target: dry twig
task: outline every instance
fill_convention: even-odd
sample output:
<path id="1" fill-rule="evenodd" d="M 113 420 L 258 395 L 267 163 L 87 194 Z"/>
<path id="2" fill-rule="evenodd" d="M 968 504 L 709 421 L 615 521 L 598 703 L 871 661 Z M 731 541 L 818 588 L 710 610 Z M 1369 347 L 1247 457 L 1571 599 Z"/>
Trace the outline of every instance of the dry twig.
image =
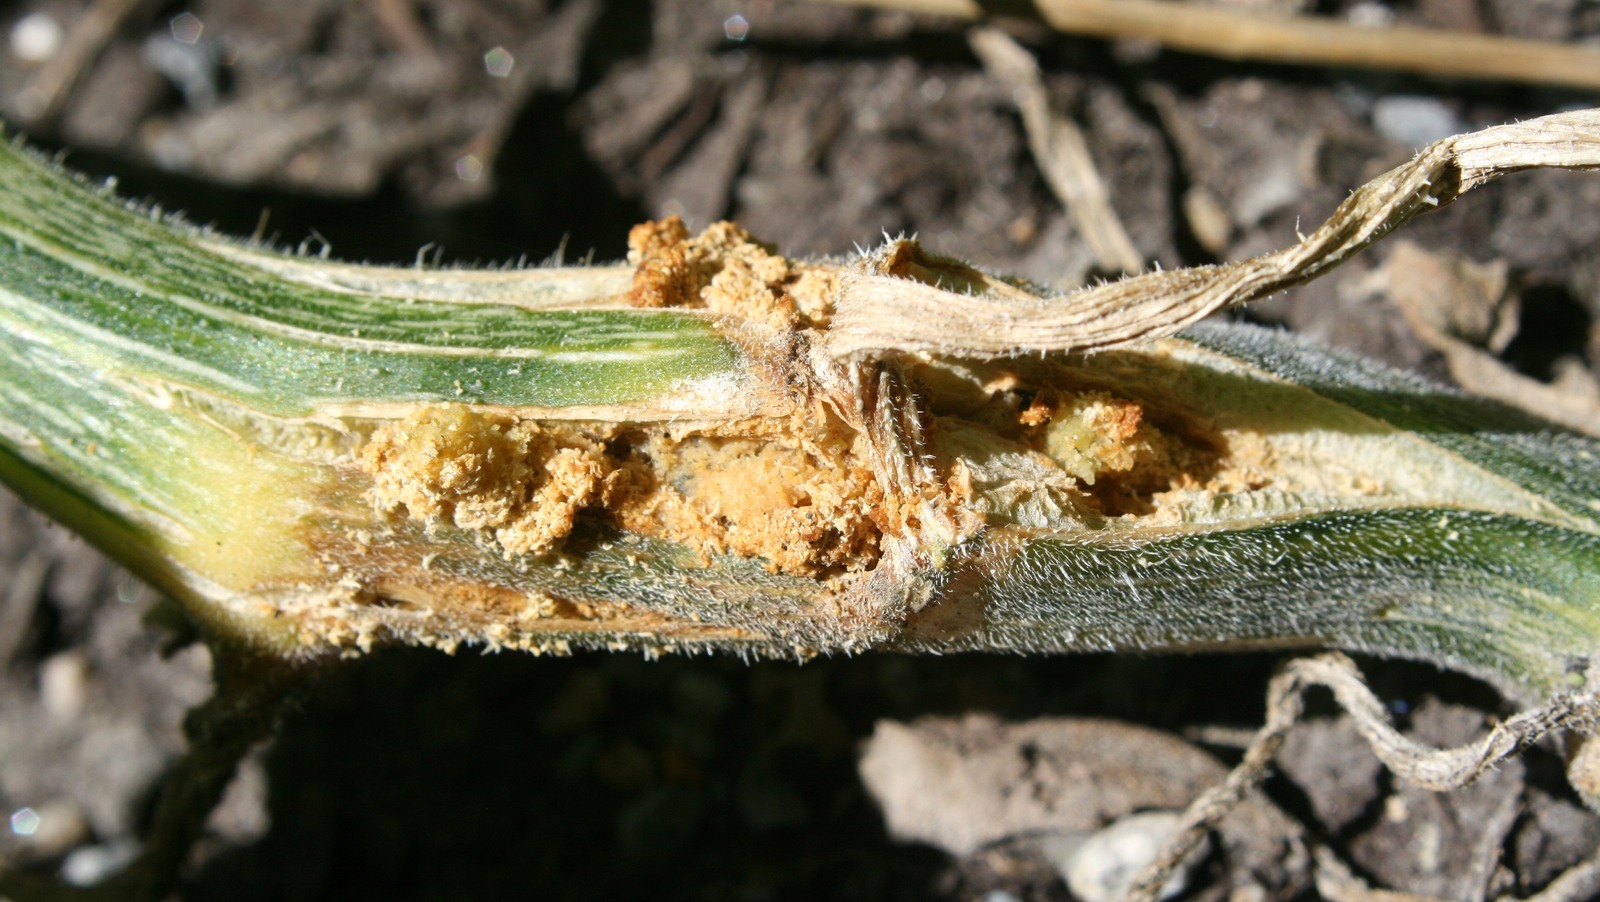
<path id="1" fill-rule="evenodd" d="M 854 278 L 841 292 L 827 343 L 835 357 L 894 350 L 989 357 L 1023 352 L 1104 350 L 1173 335 L 1214 313 L 1258 300 L 1319 277 L 1416 215 L 1452 202 L 1470 189 L 1507 173 L 1543 166 L 1586 169 L 1600 167 L 1600 109 L 1551 116 L 1445 139 L 1430 145 L 1409 162 L 1357 189 L 1317 231 L 1290 248 L 1233 264 L 1152 273 L 1052 297 L 1012 296 L 1001 306 L 991 297 L 961 294 L 879 275 Z"/>
<path id="2" fill-rule="evenodd" d="M 997 28 L 980 28 L 971 33 L 970 43 L 990 74 L 1009 88 L 1018 107 L 1032 154 L 1051 188 L 1064 205 L 1101 268 L 1111 273 L 1137 273 L 1143 269 L 1145 260 L 1134 245 L 1111 204 L 1109 194 L 1096 169 L 1082 131 L 1071 120 L 1053 111 L 1036 61 L 1014 40 Z"/>
<path id="3" fill-rule="evenodd" d="M 1401 778 L 1424 789 L 1443 791 L 1465 786 L 1504 760 L 1511 758 L 1554 731 L 1571 729 L 1589 735 L 1600 725 L 1600 698 L 1593 694 L 1559 695 L 1543 705 L 1502 722 L 1479 742 L 1451 749 L 1430 749 L 1399 733 L 1390 723 L 1382 702 L 1370 691 L 1354 663 L 1346 655 L 1334 652 L 1291 661 L 1269 682 L 1266 721 L 1239 763 L 1223 783 L 1201 794 L 1185 811 L 1184 824 L 1129 889 L 1125 902 L 1155 902 L 1167 881 L 1211 827 L 1223 818 L 1264 776 L 1290 728 L 1302 717 L 1306 691 L 1317 686 L 1327 687 L 1382 762 Z"/>
<path id="4" fill-rule="evenodd" d="M 1324 65 L 1414 73 L 1427 76 L 1549 85 L 1593 90 L 1600 87 L 1600 50 L 1557 43 L 1414 27 L 1366 28 L 1314 16 L 1265 16 L 1193 3 L 1158 0 L 1036 0 L 1030 5 L 1045 22 L 1059 31 L 1099 38 L 1147 40 L 1181 51 L 1230 59 L 1304 65 Z M 829 0 L 834 2 L 973 19 L 985 18 L 985 6 L 977 0 Z"/>

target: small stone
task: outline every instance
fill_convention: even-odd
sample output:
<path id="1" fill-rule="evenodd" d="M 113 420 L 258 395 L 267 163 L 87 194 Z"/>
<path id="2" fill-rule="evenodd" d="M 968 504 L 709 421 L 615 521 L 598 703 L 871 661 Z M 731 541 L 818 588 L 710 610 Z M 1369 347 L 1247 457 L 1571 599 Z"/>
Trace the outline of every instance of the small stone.
<path id="1" fill-rule="evenodd" d="M 1419 95 L 1390 95 L 1375 101 L 1372 113 L 1372 122 L 1377 132 L 1392 140 L 1419 149 L 1438 140 L 1471 130 L 1469 126 L 1440 101 L 1435 98 Z"/>
<path id="2" fill-rule="evenodd" d="M 42 63 L 56 56 L 64 43 L 65 32 L 61 24 L 48 14 L 41 12 L 35 12 L 22 17 L 12 27 L 9 34 L 9 43 L 12 55 L 19 61 L 32 64 Z"/>
<path id="3" fill-rule="evenodd" d="M 63 880 L 68 884 L 79 887 L 94 886 L 126 867 L 137 857 L 141 846 L 130 838 L 102 844 L 81 847 L 68 855 L 61 865 L 60 873 Z"/>
<path id="4" fill-rule="evenodd" d="M 1258 224 L 1268 216 L 1297 202 L 1304 192 L 1296 162 L 1292 155 L 1284 154 L 1269 160 L 1248 187 L 1232 200 L 1231 218 L 1234 222 L 1247 226 Z"/>
<path id="5" fill-rule="evenodd" d="M 1392 9 L 1374 0 L 1363 0 L 1350 8 L 1346 15 L 1346 20 L 1352 25 L 1369 28 L 1383 28 L 1390 27 L 1395 22 L 1395 14 Z"/>
<path id="6" fill-rule="evenodd" d="M 1150 811 L 1129 815 L 1086 837 L 1045 847 L 1053 863 L 1073 894 L 1084 902 L 1112 902 L 1123 897 L 1129 886 L 1156 857 L 1163 846 L 1179 827 L 1182 819 L 1180 813 L 1164 811 Z M 1202 844 L 1174 874 L 1158 897 L 1163 900 L 1175 897 L 1187 888 L 1189 873 L 1207 854 L 1206 844 Z"/>
<path id="7" fill-rule="evenodd" d="M 52 656 L 43 662 L 39 671 L 39 691 L 41 705 L 51 718 L 61 721 L 71 721 L 81 714 L 87 702 L 87 690 L 89 667 L 86 657 L 80 651 L 65 651 Z"/>

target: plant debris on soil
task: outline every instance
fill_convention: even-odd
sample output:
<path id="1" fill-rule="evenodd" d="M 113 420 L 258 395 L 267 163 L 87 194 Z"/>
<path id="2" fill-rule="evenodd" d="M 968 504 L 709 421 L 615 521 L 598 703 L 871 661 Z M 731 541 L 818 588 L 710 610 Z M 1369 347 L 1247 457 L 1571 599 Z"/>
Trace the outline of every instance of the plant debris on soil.
<path id="1" fill-rule="evenodd" d="M 1013 88 L 983 68 L 963 22 L 779 0 L 477 3 L 469 0 L 376 0 L 366 4 L 24 0 L 1 13 L 0 108 L 12 132 L 68 152 L 67 163 L 222 230 L 350 259 L 423 264 L 624 258 L 632 226 L 677 215 L 694 231 L 730 218 L 792 257 L 841 255 L 904 232 L 935 252 L 1063 290 L 1107 274 L 1035 160 Z M 240 772 L 184 871 L 183 899 L 614 897 L 1067 899 L 1093 896 L 1081 877 L 1085 844 L 1143 809 L 1175 809 L 1232 765 L 1258 722 L 1274 657 L 856 658 L 794 663 L 592 655 L 555 659 L 387 649 L 327 676 Z M 1151 268 L 1235 260 L 1289 245 L 1359 185 L 1437 137 L 1595 102 L 1563 91 L 1212 60 L 1135 43 L 1072 39 L 1020 20 L 1006 26 L 1037 59 L 1050 110 L 1077 125 L 1129 242 Z M 6 498 L 0 514 L 0 813 L 0 867 L 30 867 L 88 884 L 131 857 L 164 774 L 182 751 L 181 716 L 208 692 L 209 655 L 161 602 L 82 543 Z M 1246 315 L 1593 430 L 1600 403 L 1600 177 L 1540 171 L 1415 221 L 1406 234 L 1322 280 L 1256 306 Z M 1439 795 L 1408 787 L 1382 770 L 1347 719 L 1313 700 L 1313 717 L 1293 729 L 1262 792 L 1224 824 L 1184 879 L 1191 898 L 1284 898 L 1367 886 L 1448 899 L 1532 894 L 1595 851 L 1600 823 L 1563 780 L 1559 749 L 1542 745 L 1465 790 Z M 1576 42 L 1600 37 L 1600 6 L 1573 0 L 1218 0 L 1230 5 Z M 1461 744 L 1515 709 L 1483 684 L 1424 666 L 1363 660 L 1374 689 L 1409 734 L 1427 743 Z M 886 737 L 899 738 L 901 795 L 868 786 Z M 907 779 L 932 785 L 915 831 L 897 808 Z"/>

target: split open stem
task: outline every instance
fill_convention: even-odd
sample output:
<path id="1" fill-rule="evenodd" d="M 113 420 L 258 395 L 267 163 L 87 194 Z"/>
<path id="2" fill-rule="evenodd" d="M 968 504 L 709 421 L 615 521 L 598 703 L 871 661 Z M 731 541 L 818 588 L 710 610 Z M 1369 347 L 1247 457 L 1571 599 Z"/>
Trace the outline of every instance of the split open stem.
<path id="1" fill-rule="evenodd" d="M 332 658 L 388 642 L 560 652 L 582 647 L 796 656 L 874 648 L 916 652 L 1339 647 L 1429 660 L 1480 675 L 1517 694 L 1541 699 L 1581 685 L 1600 632 L 1600 443 L 1287 337 L 1246 328 L 1195 325 L 1203 316 L 1313 278 L 1411 218 L 1497 175 L 1523 168 L 1600 166 L 1600 112 L 1578 111 L 1446 140 L 1353 194 L 1320 230 L 1290 249 L 1231 265 L 1157 273 L 1051 298 L 901 239 L 846 262 L 790 260 L 726 222 L 696 234 L 672 219 L 635 228 L 626 265 L 498 272 L 360 267 L 242 244 L 124 205 L 12 145 L 0 157 L 0 478 L 189 607 L 213 638 L 291 662 Z"/>

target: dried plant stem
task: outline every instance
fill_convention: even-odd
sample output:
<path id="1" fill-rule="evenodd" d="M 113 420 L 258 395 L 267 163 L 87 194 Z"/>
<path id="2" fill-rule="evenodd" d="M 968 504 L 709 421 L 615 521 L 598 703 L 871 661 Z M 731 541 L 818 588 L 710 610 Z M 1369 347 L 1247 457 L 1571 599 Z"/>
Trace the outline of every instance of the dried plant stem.
<path id="1" fill-rule="evenodd" d="M 1032 154 L 1051 188 L 1065 206 L 1074 223 L 1095 256 L 1097 265 L 1108 273 L 1138 273 L 1146 262 L 1132 241 L 1111 204 L 1108 191 L 1095 166 L 1082 131 L 1071 120 L 1053 110 L 1036 60 L 1012 38 L 994 27 L 974 30 L 969 42 L 992 76 L 1009 88 L 1020 112 Z"/>
<path id="2" fill-rule="evenodd" d="M 1193 3 L 1158 0 L 1037 0 L 1026 7 L 1058 31 L 1100 38 L 1148 40 L 1181 51 L 1236 60 L 1375 69 L 1439 77 L 1537 84 L 1586 89 L 1600 88 L 1600 51 L 1558 43 L 1412 27 L 1365 28 L 1313 16 L 1265 16 Z M 989 13 L 979 0 L 828 0 L 832 2 L 971 19 L 983 18 Z"/>
<path id="3" fill-rule="evenodd" d="M 1427 790 L 1444 791 L 1467 785 L 1498 764 L 1514 756 L 1552 732 L 1568 729 L 1591 735 L 1600 725 L 1600 696 L 1590 693 L 1557 696 L 1546 704 L 1502 722 L 1480 741 L 1451 749 L 1430 749 L 1399 733 L 1390 722 L 1381 701 L 1371 692 L 1356 665 L 1344 654 L 1331 653 L 1289 661 L 1268 686 L 1266 722 L 1224 782 L 1203 793 L 1186 809 L 1183 825 L 1129 889 L 1123 902 L 1154 902 L 1173 873 L 1216 823 L 1229 813 L 1262 780 L 1289 731 L 1302 717 L 1306 692 L 1315 687 L 1327 687 L 1381 761 L 1402 779 Z"/>
<path id="4" fill-rule="evenodd" d="M 986 297 L 923 286 L 907 292 L 902 281 L 870 276 L 854 280 L 843 291 L 827 341 L 836 356 L 895 350 L 985 356 L 1034 351 L 1073 352 L 1118 348 L 1174 334 L 1214 313 L 1258 300 L 1319 277 L 1413 217 L 1451 202 L 1470 189 L 1507 173 L 1542 166 L 1581 169 L 1600 167 L 1600 111 L 1586 110 L 1497 127 L 1435 142 L 1410 161 L 1356 190 L 1317 231 L 1290 248 L 1233 264 L 1151 273 L 1057 296 L 1017 299 L 1002 306 Z"/>

